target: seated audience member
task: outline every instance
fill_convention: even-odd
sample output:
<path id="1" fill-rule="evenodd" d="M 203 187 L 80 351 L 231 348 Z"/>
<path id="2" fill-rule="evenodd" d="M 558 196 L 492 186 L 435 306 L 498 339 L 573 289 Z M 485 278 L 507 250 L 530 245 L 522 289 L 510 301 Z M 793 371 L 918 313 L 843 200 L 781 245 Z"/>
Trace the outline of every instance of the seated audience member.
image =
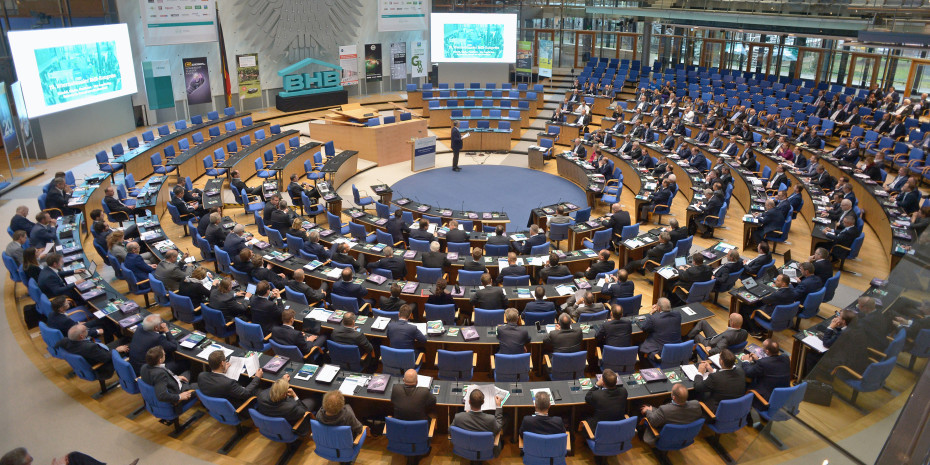
<path id="1" fill-rule="evenodd" d="M 409 323 L 413 308 L 410 304 L 404 303 L 398 308 L 398 320 L 389 322 L 386 329 L 386 334 L 390 343 L 390 347 L 396 349 L 414 349 L 419 345 L 426 344 L 426 336 L 415 326 Z M 397 287 L 397 284 L 392 285 Z"/>
<path id="2" fill-rule="evenodd" d="M 499 396 L 495 396 L 495 403 L 496 407 L 493 415 L 481 411 L 485 398 L 484 394 L 480 390 L 476 389 L 469 394 L 468 401 L 468 408 L 464 411 L 456 413 L 450 426 L 461 428 L 468 431 L 485 432 L 490 432 L 496 435 L 502 430 L 504 421 L 502 407 L 502 398 Z M 495 447 L 495 454 L 500 453 L 500 448 L 498 444 Z"/>
<path id="3" fill-rule="evenodd" d="M 57 347 L 62 349 L 71 354 L 79 356 L 86 360 L 92 368 L 101 363 L 100 367 L 95 368 L 95 372 L 100 379 L 109 379 L 114 373 L 114 368 L 109 348 L 95 342 L 90 338 L 88 328 L 83 324 L 76 324 L 70 328 L 66 333 L 66 337 L 57 343 Z M 121 345 L 114 348 L 121 354 L 129 351 L 128 345 Z"/>
<path id="4" fill-rule="evenodd" d="M 664 231 L 659 234 L 659 243 L 647 251 L 645 257 L 640 260 L 633 260 L 627 263 L 625 268 L 628 273 L 639 272 L 641 275 L 645 275 L 646 267 L 650 265 L 646 262 L 660 263 L 663 256 L 674 248 L 676 245 L 670 242 L 671 238 L 669 232 Z"/>
<path id="5" fill-rule="evenodd" d="M 298 435 L 305 436 L 310 432 L 310 418 L 306 418 L 315 409 L 316 402 L 311 398 L 299 399 L 295 391 L 289 386 L 290 374 L 284 374 L 281 378 L 277 379 L 270 388 L 264 390 L 259 393 L 255 405 L 255 410 L 264 415 L 274 418 L 283 418 L 289 423 Z"/>
<path id="6" fill-rule="evenodd" d="M 640 356 L 652 360 L 660 353 L 665 344 L 681 343 L 681 313 L 671 311 L 671 302 L 663 297 L 658 299 L 651 312 L 639 325 L 646 337 L 645 341 L 640 346 Z"/>
<path id="7" fill-rule="evenodd" d="M 524 314 L 527 312 L 541 313 L 555 311 L 556 309 L 554 302 L 545 299 L 545 288 L 542 286 L 537 286 L 534 290 L 534 300 L 527 302 L 524 308 Z"/>
<path id="8" fill-rule="evenodd" d="M 543 341 L 544 347 L 544 351 L 550 353 L 566 353 L 577 352 L 583 350 L 583 334 L 580 328 L 573 328 L 571 317 L 566 313 L 559 315 L 557 328 L 547 333 Z"/>
<path id="9" fill-rule="evenodd" d="M 325 425 L 332 426 L 350 426 L 353 438 L 359 436 L 365 428 L 357 418 L 351 406 L 345 403 L 345 398 L 342 392 L 338 390 L 333 390 L 327 392 L 323 397 L 322 406 L 316 416 L 317 421 Z"/>
<path id="10" fill-rule="evenodd" d="M 162 347 L 166 355 L 171 357 L 166 366 L 174 373 L 180 373 L 186 371 L 189 365 L 184 359 L 179 358 L 175 359 L 173 355 L 179 346 L 170 334 L 168 326 L 158 314 L 151 314 L 145 317 L 134 333 L 129 346 L 129 361 L 138 375 L 146 360 L 146 354 L 149 349 L 156 346 Z"/>
<path id="11" fill-rule="evenodd" d="M 595 335 L 595 341 L 599 347 L 607 346 L 618 347 L 629 347 L 632 342 L 632 324 L 631 320 L 623 317 L 623 309 L 619 304 L 615 304 L 611 310 L 609 319 L 599 326 Z"/>
<path id="12" fill-rule="evenodd" d="M 701 362 L 698 367 L 699 372 L 702 376 L 696 376 L 694 382 L 694 391 L 696 395 L 714 413 L 720 401 L 738 398 L 746 393 L 746 376 L 740 368 L 736 366 L 736 357 L 730 350 L 725 348 L 720 353 L 720 361 L 721 367 L 718 371 L 714 369 L 711 361 L 707 360 Z M 706 378 L 702 377 L 707 374 Z"/>
<path id="13" fill-rule="evenodd" d="M 474 247 L 471 251 L 471 256 L 465 260 L 465 263 L 462 270 L 469 271 L 480 271 L 484 273 L 488 271 L 482 260 L 483 254 L 483 249 L 479 247 Z"/>
<path id="14" fill-rule="evenodd" d="M 325 299 L 326 295 L 326 286 L 325 281 L 322 281 L 320 288 L 314 289 L 305 282 L 305 272 L 301 269 L 296 269 L 292 275 L 292 279 L 286 282 L 286 287 L 291 288 L 291 291 L 303 294 L 309 304 L 317 304 Z"/>
<path id="15" fill-rule="evenodd" d="M 252 297 L 247 291 L 241 291 L 234 292 L 232 289 L 232 279 L 227 277 L 221 280 L 219 284 L 211 289 L 209 301 L 209 306 L 223 313 L 224 318 L 227 322 L 232 321 L 237 317 L 247 320 L 249 311 L 248 306 L 240 297 L 247 301 Z"/>
<path id="16" fill-rule="evenodd" d="M 505 276 L 529 276 L 525 266 L 517 264 L 517 255 L 513 252 L 509 252 L 507 258 L 508 265 L 500 270 L 495 283 L 501 285 Z"/>
<path id="17" fill-rule="evenodd" d="M 720 266 L 712 273 L 715 280 L 714 289 L 716 291 L 723 290 L 725 286 L 730 274 L 740 272 L 737 278 L 741 275 L 744 268 L 744 264 L 740 256 L 739 250 L 736 247 L 727 252 L 726 263 Z"/>
<path id="18" fill-rule="evenodd" d="M 561 417 L 557 416 L 549 416 L 548 413 L 551 403 L 548 392 L 540 392 L 535 395 L 534 404 L 535 410 L 534 414 L 526 415 L 523 419 L 520 428 L 520 437 L 522 438 L 524 433 L 528 432 L 541 435 L 560 434 L 565 432 L 565 425 Z"/>
<path id="19" fill-rule="evenodd" d="M 308 240 L 303 244 L 302 250 L 307 253 L 316 256 L 319 261 L 324 262 L 332 258 L 331 252 L 326 247 L 319 243 L 320 238 L 319 231 L 313 230 L 308 233 Z"/>
<path id="20" fill-rule="evenodd" d="M 781 353 L 778 343 L 771 339 L 765 339 L 762 344 L 765 353 L 764 357 L 760 358 L 754 354 L 744 354 L 741 358 L 740 368 L 750 381 L 748 389 L 757 391 L 763 399 L 768 399 L 775 388 L 790 386 L 791 372 L 789 355 Z"/>
<path id="21" fill-rule="evenodd" d="M 367 293 L 367 288 L 360 284 L 353 282 L 354 278 L 354 274 L 351 267 L 345 267 L 341 274 L 341 280 L 333 283 L 332 294 L 348 297 L 356 298 L 359 306 L 360 307 L 364 306 L 365 302 L 363 298 Z"/>
<path id="22" fill-rule="evenodd" d="M 366 265 L 370 272 L 379 269 L 388 270 L 391 274 L 391 277 L 396 280 L 404 279 L 407 272 L 406 264 L 402 257 L 394 255 L 394 248 L 387 246 L 383 249 L 384 258 Z"/>
<path id="23" fill-rule="evenodd" d="M 265 264 L 262 256 L 256 254 L 251 257 L 252 266 L 252 270 L 250 274 L 251 278 L 254 279 L 268 281 L 276 290 L 284 290 L 286 283 L 286 276 L 282 273 L 275 273 L 272 269 L 272 263 Z"/>
<path id="24" fill-rule="evenodd" d="M 594 387 L 585 394 L 585 403 L 592 407 L 593 414 L 585 420 L 593 433 L 596 430 L 597 423 L 601 421 L 618 421 L 624 419 L 627 409 L 628 392 L 622 384 L 618 384 L 619 377 L 611 368 L 603 369 L 603 374 Z"/>
<path id="25" fill-rule="evenodd" d="M 22 230 L 18 230 L 13 233 L 12 240 L 5 249 L 5 251 L 18 265 L 22 265 L 23 261 L 23 255 L 25 248 L 24 246 L 28 239 L 28 236 L 26 232 Z"/>
<path id="26" fill-rule="evenodd" d="M 643 428 L 643 441 L 650 446 L 655 446 L 657 436 L 651 431 L 661 432 L 663 426 L 667 424 L 688 424 L 702 418 L 703 411 L 697 400 L 688 400 L 688 391 L 682 383 L 677 383 L 672 386 L 670 403 L 657 407 L 646 405 L 641 408 L 641 412 L 649 424 Z"/>
<path id="27" fill-rule="evenodd" d="M 514 308 L 507 308 L 504 316 L 505 324 L 499 327 L 496 336 L 499 343 L 499 348 L 498 353 L 503 354 L 521 354 L 526 352 L 526 345 L 530 343 L 531 339 L 526 328 L 520 326 L 520 319 L 519 312 Z"/>
<path id="28" fill-rule="evenodd" d="M 576 297 L 577 293 L 570 296 L 562 309 L 562 311 L 570 315 L 576 322 L 582 314 L 595 313 L 604 310 L 603 305 L 596 302 L 596 301 L 592 292 L 588 291 L 582 295 Z"/>
<path id="29" fill-rule="evenodd" d="M 399 311 L 400 307 L 407 304 L 407 302 L 400 298 L 402 287 L 397 283 L 393 283 L 390 288 L 390 296 L 380 296 L 378 302 L 378 309 L 387 312 L 395 312 Z"/>
<path id="30" fill-rule="evenodd" d="M 242 273 L 250 274 L 253 270 L 252 259 L 254 254 L 251 248 L 246 248 L 241 250 L 237 256 L 231 258 L 231 266 Z"/>
<path id="31" fill-rule="evenodd" d="M 281 315 L 284 309 L 284 303 L 281 297 L 281 293 L 276 289 L 272 289 L 270 284 L 266 281 L 262 280 L 256 284 L 255 294 L 249 299 L 249 310 L 251 314 L 252 322 L 261 326 L 264 334 L 270 333 L 272 329 L 281 319 Z"/>
<path id="32" fill-rule="evenodd" d="M 281 324 L 275 325 L 271 330 L 271 340 L 283 345 L 296 346 L 303 355 L 309 354 L 314 347 L 323 348 L 327 337 L 319 334 L 319 324 L 313 325 L 304 324 L 304 328 L 307 332 L 296 330 L 293 325 L 296 314 L 295 310 L 289 308 L 281 311 Z"/>
<path id="33" fill-rule="evenodd" d="M 367 367 L 370 368 L 377 364 L 374 348 L 372 344 L 364 334 L 356 330 L 355 324 L 356 318 L 355 313 L 347 312 L 344 316 L 341 325 L 335 326 L 330 336 L 330 340 L 342 344 L 358 347 L 360 356 L 364 358 L 367 356 Z"/>
<path id="34" fill-rule="evenodd" d="M 685 338 L 692 339 L 698 344 L 704 346 L 708 349 L 707 355 L 715 355 L 719 353 L 724 349 L 745 342 L 748 337 L 748 332 L 742 328 L 743 322 L 743 318 L 741 314 L 737 313 L 730 313 L 728 319 L 728 326 L 722 333 L 717 333 L 709 323 L 705 320 L 699 320 Z"/>
<path id="35" fill-rule="evenodd" d="M 159 262 L 152 274 L 163 283 L 167 290 L 173 292 L 177 291 L 181 282 L 189 275 L 188 266 L 179 264 L 179 254 L 177 250 L 172 249 L 165 252 L 164 259 Z"/>
<path id="36" fill-rule="evenodd" d="M 175 405 L 178 412 L 182 403 L 190 400 L 197 388 L 197 384 L 190 384 L 186 374 L 177 374 L 167 368 L 165 364 L 166 355 L 164 349 L 160 346 L 155 346 L 146 351 L 146 364 L 142 367 L 140 376 L 143 381 L 153 387 L 157 398 L 159 401 Z"/>
<path id="37" fill-rule="evenodd" d="M 201 372 L 197 378 L 198 389 L 206 396 L 228 400 L 236 409 L 245 401 L 258 394 L 263 371 L 259 368 L 246 386 L 242 386 L 239 382 L 226 376 L 229 365 L 222 350 L 215 350 L 208 355 L 208 371 Z"/>
<path id="38" fill-rule="evenodd" d="M 350 266 L 357 273 L 362 271 L 364 267 L 362 266 L 361 262 L 357 260 L 349 254 L 350 248 L 348 243 L 343 242 L 338 244 L 335 249 L 335 253 L 332 256 L 332 261 L 339 264 Z"/>
<path id="39" fill-rule="evenodd" d="M 490 274 L 484 273 L 479 280 L 483 288 L 479 289 L 471 296 L 470 300 L 475 308 L 490 309 L 506 309 L 508 306 L 508 299 L 504 290 L 500 287 L 492 286 Z"/>
<path id="40" fill-rule="evenodd" d="M 611 300 L 615 299 L 632 297 L 635 292 L 634 283 L 628 280 L 629 273 L 624 269 L 619 269 L 615 277 L 614 275 L 609 275 L 605 276 L 605 283 L 602 289 L 601 294 L 607 297 Z"/>
<path id="41" fill-rule="evenodd" d="M 747 262 L 744 261 L 744 271 L 742 277 L 758 276 L 759 272 L 761 271 L 762 267 L 774 261 L 767 242 L 762 242 L 757 245 L 757 251 L 759 255 L 755 258 Z"/>
<path id="42" fill-rule="evenodd" d="M 554 252 L 549 255 L 548 263 L 539 271 L 539 279 L 544 284 L 547 282 L 549 277 L 558 277 L 571 276 L 571 271 L 567 266 L 559 264 L 559 256 Z"/>
<path id="43" fill-rule="evenodd" d="M 454 299 L 450 293 L 446 292 L 447 281 L 441 277 L 436 283 L 432 292 L 427 299 L 427 304 L 438 305 L 443 305 L 454 304 Z"/>
<path id="44" fill-rule="evenodd" d="M 393 417 L 399 420 L 409 421 L 429 420 L 430 414 L 435 408 L 437 400 L 435 395 L 431 393 L 429 387 L 421 386 L 417 386 L 418 378 L 416 370 L 411 368 L 405 371 L 402 383 L 397 383 L 393 385 L 391 393 L 391 403 L 393 407 Z"/>

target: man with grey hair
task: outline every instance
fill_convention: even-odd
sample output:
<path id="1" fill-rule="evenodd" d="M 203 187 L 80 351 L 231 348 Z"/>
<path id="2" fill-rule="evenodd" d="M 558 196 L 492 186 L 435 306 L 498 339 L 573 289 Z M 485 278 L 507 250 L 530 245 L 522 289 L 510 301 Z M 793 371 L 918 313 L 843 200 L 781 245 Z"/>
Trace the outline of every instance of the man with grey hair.
<path id="1" fill-rule="evenodd" d="M 569 297 L 562 309 L 563 312 L 569 314 L 573 320 L 577 321 L 581 314 L 590 313 L 595 313 L 604 310 L 603 304 L 598 304 L 592 292 L 587 291 L 582 294 L 577 293 Z"/>
<path id="2" fill-rule="evenodd" d="M 643 276 L 645 273 L 645 267 L 649 261 L 656 263 L 660 263 L 663 256 L 674 248 L 675 244 L 671 243 L 671 237 L 668 231 L 664 231 L 659 234 L 659 243 L 650 249 L 641 260 L 636 260 L 628 262 L 625 268 L 628 273 L 638 272 Z"/>
<path id="3" fill-rule="evenodd" d="M 311 230 L 308 234 L 308 240 L 303 244 L 302 250 L 317 257 L 319 261 L 324 262 L 331 259 L 331 252 L 324 246 L 320 244 L 320 236 L 318 230 Z"/>
<path id="4" fill-rule="evenodd" d="M 440 252 L 440 245 L 438 241 L 432 241 L 429 246 L 430 250 L 429 252 L 423 254 L 421 258 L 422 266 L 426 268 L 439 268 L 445 271 L 451 270 L 451 263 L 448 259 L 445 253 Z"/>
<path id="5" fill-rule="evenodd" d="M 245 231 L 243 224 L 236 224 L 231 232 L 225 237 L 223 248 L 230 257 L 238 256 L 239 252 L 246 247 L 246 241 L 244 237 Z"/>
<path id="6" fill-rule="evenodd" d="M 62 215 L 72 215 L 78 211 L 69 207 L 68 204 L 71 197 L 71 189 L 66 185 L 64 177 L 55 177 L 48 191 L 46 198 L 46 209 L 50 209 L 49 213 L 51 214 L 53 218 L 57 218 Z"/>
<path id="7" fill-rule="evenodd" d="M 16 213 L 11 219 L 9 228 L 14 231 L 21 230 L 30 233 L 35 223 L 28 219 L 29 212 L 29 208 L 23 205 L 16 207 Z"/>
<path id="8" fill-rule="evenodd" d="M 653 361 L 655 355 L 660 354 L 665 344 L 681 343 L 681 312 L 671 312 L 671 304 L 668 298 L 662 297 L 657 300 L 651 312 L 639 325 L 646 337 L 645 341 L 640 346 L 640 355 Z"/>
<path id="9" fill-rule="evenodd" d="M 129 361 L 138 375 L 146 360 L 146 353 L 151 347 L 160 346 L 166 351 L 166 357 L 171 358 L 179 346 L 170 334 L 168 326 L 158 314 L 152 314 L 147 316 L 137 328 L 129 345 Z M 187 370 L 189 365 L 183 358 L 178 357 L 168 361 L 167 365 L 172 372 L 181 373 Z"/>
<path id="10" fill-rule="evenodd" d="M 225 245 L 226 234 L 221 224 L 222 217 L 220 213 L 215 212 L 210 214 L 209 219 L 209 224 L 206 228 L 205 232 L 203 236 L 211 246 L 224 247 Z"/>
<path id="11" fill-rule="evenodd" d="M 167 290 L 173 292 L 177 291 L 181 282 L 190 274 L 185 270 L 186 266 L 184 267 L 178 264 L 179 254 L 178 250 L 170 249 L 164 255 L 164 260 L 158 263 L 153 274 L 156 278 L 162 282 Z"/>
<path id="12" fill-rule="evenodd" d="M 101 364 L 95 371 L 100 379 L 108 379 L 115 373 L 109 348 L 101 344 L 95 342 L 88 337 L 88 328 L 83 324 L 79 323 L 71 327 L 68 331 L 67 338 L 61 340 L 57 343 L 57 347 L 62 349 L 71 354 L 79 356 L 85 359 L 92 367 Z M 128 352 L 129 348 L 127 345 L 121 345 L 115 348 L 118 352 L 123 353 Z"/>
<path id="13" fill-rule="evenodd" d="M 399 256 L 394 256 L 394 249 L 390 246 L 386 246 L 383 250 L 384 258 L 377 261 L 368 263 L 367 266 L 370 270 L 383 269 L 391 272 L 393 279 L 403 279 L 405 276 L 407 271 L 405 261 Z"/>

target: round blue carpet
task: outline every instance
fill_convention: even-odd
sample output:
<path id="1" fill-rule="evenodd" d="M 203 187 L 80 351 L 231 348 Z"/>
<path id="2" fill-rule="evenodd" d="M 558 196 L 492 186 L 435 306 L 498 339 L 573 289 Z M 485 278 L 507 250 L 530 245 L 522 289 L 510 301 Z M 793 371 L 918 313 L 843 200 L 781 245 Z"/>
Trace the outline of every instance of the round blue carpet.
<path id="1" fill-rule="evenodd" d="M 463 209 L 477 211 L 505 211 L 511 220 L 507 231 L 520 231 L 525 230 L 532 209 L 561 202 L 570 202 L 580 206 L 587 205 L 586 195 L 577 185 L 561 177 L 535 170 L 509 166 L 463 165 L 461 172 L 453 172 L 450 167 L 438 168 L 411 175 L 393 184 L 394 198 L 408 197 L 421 203 L 458 210 Z"/>

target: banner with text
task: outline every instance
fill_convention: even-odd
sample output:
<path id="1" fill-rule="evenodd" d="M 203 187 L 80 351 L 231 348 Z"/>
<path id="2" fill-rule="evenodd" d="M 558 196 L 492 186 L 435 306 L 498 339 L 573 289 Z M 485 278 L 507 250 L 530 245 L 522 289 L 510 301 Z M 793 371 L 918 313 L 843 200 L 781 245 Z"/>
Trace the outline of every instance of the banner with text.
<path id="1" fill-rule="evenodd" d="M 18 147 L 18 140 L 16 132 L 16 126 L 7 94 L 6 86 L 5 82 L 0 82 L 0 133 L 2 133 L 2 140 L 7 153 Z"/>
<path id="2" fill-rule="evenodd" d="M 17 114 L 19 120 L 20 130 L 22 134 L 24 144 L 28 145 L 32 143 L 33 135 L 32 137 L 31 126 L 21 87 L 21 83 L 18 81 L 11 84 L 11 90 Z"/>
<path id="3" fill-rule="evenodd" d="M 171 77 L 170 62 L 167 60 L 158 60 L 156 61 L 146 61 L 142 62 L 143 77 L 149 108 L 154 110 L 175 107 L 175 102 Z"/>
<path id="4" fill-rule="evenodd" d="M 380 32 L 424 30 L 428 29 L 430 8 L 431 0 L 378 0 L 378 28 Z"/>
<path id="5" fill-rule="evenodd" d="M 206 57 L 199 57 L 197 58 L 187 58 L 183 59 L 183 69 L 184 73 L 186 90 L 185 92 L 189 105 L 211 103 L 211 95 L 208 66 Z"/>
<path id="6" fill-rule="evenodd" d="M 342 69 L 341 72 L 341 81 L 340 85 L 344 86 L 351 85 L 356 85 L 359 83 L 358 68 L 358 59 L 357 46 L 354 45 L 339 46 L 339 64 Z"/>
<path id="7" fill-rule="evenodd" d="M 547 40 L 538 40 L 538 57 L 539 77 L 552 77 L 553 47 L 554 46 L 553 41 Z"/>
<path id="8" fill-rule="evenodd" d="M 381 44 L 365 44 L 365 60 L 366 82 L 376 82 L 381 81 L 383 76 L 382 65 L 382 48 Z"/>
<path id="9" fill-rule="evenodd" d="M 427 45 L 427 41 L 416 41 L 411 43 L 411 77 L 423 77 L 428 74 Z"/>
<path id="10" fill-rule="evenodd" d="M 532 73 L 532 42 L 528 41 L 518 41 L 517 45 L 516 64 L 515 68 L 516 74 L 529 77 Z"/>
<path id="11" fill-rule="evenodd" d="M 412 171 L 418 171 L 424 169 L 432 168 L 435 166 L 436 146 L 437 136 L 430 136 L 428 137 L 415 139 L 414 144 L 414 153 Z"/>
<path id="12" fill-rule="evenodd" d="M 198 0 L 140 0 L 141 4 L 141 14 L 144 31 L 145 45 L 149 46 L 160 45 L 183 44 L 199 42 L 211 42 L 217 40 L 216 10 L 214 2 Z"/>
<path id="13" fill-rule="evenodd" d="M 406 42 L 396 42 L 391 44 L 392 63 L 391 64 L 391 79 L 405 79 L 407 73 Z"/>
<path id="14" fill-rule="evenodd" d="M 257 58 L 257 53 L 236 55 L 237 73 L 240 99 L 245 99 L 261 97 L 261 89 L 259 69 Z"/>

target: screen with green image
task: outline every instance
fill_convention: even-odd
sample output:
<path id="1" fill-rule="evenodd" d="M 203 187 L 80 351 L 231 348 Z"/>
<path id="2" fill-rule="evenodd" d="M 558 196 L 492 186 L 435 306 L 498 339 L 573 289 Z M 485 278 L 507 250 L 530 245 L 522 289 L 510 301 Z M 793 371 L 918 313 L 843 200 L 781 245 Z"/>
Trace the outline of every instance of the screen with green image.
<path id="1" fill-rule="evenodd" d="M 95 43 L 68 45 L 34 50 L 36 62 L 39 72 L 40 83 L 45 104 L 49 106 L 82 99 L 87 97 L 119 91 L 122 86 L 120 67 L 116 54 L 116 41 L 104 41 Z"/>

